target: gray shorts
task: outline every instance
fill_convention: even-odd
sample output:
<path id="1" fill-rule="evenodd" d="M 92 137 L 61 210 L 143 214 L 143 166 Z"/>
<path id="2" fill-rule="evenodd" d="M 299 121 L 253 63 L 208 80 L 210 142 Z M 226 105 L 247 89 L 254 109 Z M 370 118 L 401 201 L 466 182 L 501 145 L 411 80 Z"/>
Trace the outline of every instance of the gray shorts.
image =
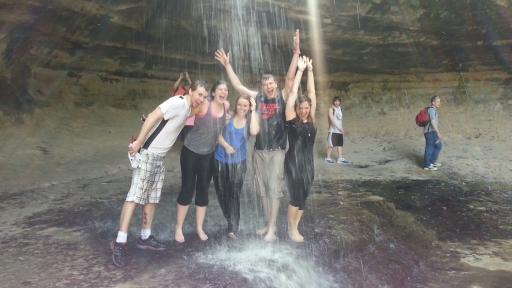
<path id="1" fill-rule="evenodd" d="M 147 152 L 146 150 L 142 150 L 141 155 L 141 163 L 139 167 L 133 170 L 131 186 L 125 201 L 130 202 L 134 202 L 139 204 L 154 203 L 158 203 L 160 198 L 165 172 L 165 165 L 164 160 L 165 156 L 161 156 Z"/>
<path id="2" fill-rule="evenodd" d="M 284 189 L 284 164 L 285 150 L 254 150 L 253 157 L 253 166 L 255 177 L 255 186 L 257 194 L 263 197 L 269 197 L 273 199 L 281 198 L 284 194 L 283 187 Z"/>

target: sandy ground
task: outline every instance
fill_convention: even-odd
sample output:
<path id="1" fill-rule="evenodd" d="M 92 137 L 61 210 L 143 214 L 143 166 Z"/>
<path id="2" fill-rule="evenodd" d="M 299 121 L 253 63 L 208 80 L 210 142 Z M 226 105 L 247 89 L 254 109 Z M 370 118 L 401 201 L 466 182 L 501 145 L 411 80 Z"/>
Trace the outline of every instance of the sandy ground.
<path id="1" fill-rule="evenodd" d="M 91 286 L 120 287 L 142 287 L 149 282 L 156 288 L 163 282 L 151 282 L 152 277 L 172 281 L 176 274 L 166 274 L 169 270 L 145 272 L 133 277 L 134 270 L 118 271 L 112 269 L 108 257 L 108 249 L 100 249 L 116 224 L 120 206 L 128 188 L 131 174 L 126 156 L 126 146 L 129 136 L 136 133 L 139 128 L 138 112 L 120 112 L 114 109 L 72 111 L 74 115 L 61 114 L 49 109 L 38 110 L 33 117 L 23 118 L 23 124 L 2 124 L 0 155 L 1 194 L 2 209 L 0 225 L 3 234 L 1 243 L 12 262 L 2 261 L 6 283 L 37 287 Z M 446 104 L 441 111 L 441 128 L 444 135 L 443 148 L 439 161 L 444 165 L 439 171 L 424 171 L 421 166 L 424 143 L 422 132 L 414 123 L 415 110 L 397 109 L 365 110 L 345 109 L 345 155 L 352 163 L 348 165 L 324 164 L 325 123 L 319 120 L 320 131 L 316 144 L 316 183 L 319 192 L 329 185 L 332 191 L 338 191 L 339 204 L 343 211 L 357 208 L 362 203 L 381 203 L 386 196 L 366 189 L 363 194 L 351 192 L 350 182 L 380 181 L 385 184 L 389 181 L 426 180 L 435 183 L 455 183 L 461 187 L 468 183 L 475 183 L 497 193 L 478 197 L 482 202 L 494 204 L 475 208 L 472 202 L 464 206 L 476 210 L 495 211 L 500 208 L 508 217 L 511 209 L 494 203 L 510 201 L 512 168 L 512 131 L 510 107 L 478 106 L 471 109 Z M 454 287 L 468 287 L 476 283 L 482 287 L 498 287 L 512 278 L 511 234 L 496 235 L 473 241 L 452 239 L 436 241 L 436 249 L 439 253 L 437 272 L 431 268 L 427 287 L 443 287 L 443 281 L 452 281 Z M 166 183 L 174 190 L 178 189 L 180 176 L 179 165 L 179 144 L 168 154 Z M 171 270 L 188 263 L 189 251 L 185 250 L 156 258 L 157 263 L 164 263 Z M 201 278 L 195 282 L 186 282 L 187 273 L 180 276 L 184 287 L 192 287 L 199 282 L 208 287 L 208 278 Z M 361 283 L 372 283 L 363 269 L 360 279 Z M 510 231 L 511 221 L 501 223 L 503 231 Z M 178 264 L 168 262 L 165 257 L 178 257 Z M 45 274 L 45 265 L 55 269 L 53 273 Z M 143 254 L 136 254 L 139 260 L 149 261 Z M 167 230 L 164 239 L 170 240 L 172 233 Z M 205 267 L 198 265 L 192 270 L 198 272 Z M 173 211 L 166 211 L 164 215 L 172 217 Z M 218 210 L 212 209 L 214 215 L 221 217 Z M 90 224 L 92 216 L 100 221 Z M 334 189 L 328 183 L 339 183 Z M 46 117 L 54 112 L 56 117 Z M 356 217 L 348 214 L 342 217 Z"/>
<path id="2" fill-rule="evenodd" d="M 427 172 L 420 169 L 423 156 L 424 140 L 421 128 L 415 126 L 414 121 L 416 110 L 345 110 L 345 139 L 344 156 L 353 163 L 344 167 L 333 165 L 320 165 L 325 155 L 325 124 L 320 113 L 318 124 L 320 131 L 316 140 L 317 162 L 317 178 L 352 179 L 369 179 L 432 178 L 470 180 L 497 182 L 509 182 L 512 175 L 512 153 L 508 153 L 512 144 L 512 113 L 507 110 L 497 110 L 493 107 L 477 107 L 471 109 L 448 106 L 441 109 L 441 127 L 444 138 L 439 161 L 445 166 L 438 172 Z M 71 116 L 45 117 L 51 110 L 38 112 L 23 124 L 17 123 L 3 126 L 0 153 L 2 185 L 0 191 L 8 192 L 76 180 L 116 174 L 129 175 L 126 154 L 127 139 L 138 132 L 140 125 L 137 114 L 131 112 L 78 110 Z M 171 175 L 179 177 L 178 163 L 179 143 L 168 155 L 168 168 Z"/>

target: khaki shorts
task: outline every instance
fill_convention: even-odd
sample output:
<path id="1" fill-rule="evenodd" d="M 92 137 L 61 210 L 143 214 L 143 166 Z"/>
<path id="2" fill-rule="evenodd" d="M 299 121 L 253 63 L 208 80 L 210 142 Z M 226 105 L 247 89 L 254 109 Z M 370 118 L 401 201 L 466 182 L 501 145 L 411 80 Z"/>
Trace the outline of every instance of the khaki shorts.
<path id="1" fill-rule="evenodd" d="M 131 186 L 125 201 L 130 202 L 134 202 L 139 204 L 154 203 L 158 203 L 160 198 L 165 172 L 164 156 L 161 156 L 147 152 L 146 150 L 142 150 L 141 155 L 141 163 L 139 167 L 133 170 Z"/>
<path id="2" fill-rule="evenodd" d="M 273 199 L 281 198 L 284 194 L 283 187 L 284 189 L 284 164 L 285 150 L 254 150 L 253 157 L 253 166 L 255 177 L 255 183 L 256 193 L 262 197 L 269 197 Z"/>

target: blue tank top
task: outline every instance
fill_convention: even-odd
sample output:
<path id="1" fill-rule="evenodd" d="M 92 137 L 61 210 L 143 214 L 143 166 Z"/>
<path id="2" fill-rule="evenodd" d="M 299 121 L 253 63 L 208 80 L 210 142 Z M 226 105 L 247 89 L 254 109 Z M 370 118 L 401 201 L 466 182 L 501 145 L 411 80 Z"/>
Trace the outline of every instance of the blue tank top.
<path id="1" fill-rule="evenodd" d="M 224 148 L 219 143 L 217 146 L 215 152 L 215 159 L 220 162 L 227 163 L 238 163 L 246 159 L 246 152 L 247 154 L 246 145 L 248 136 L 246 127 L 248 127 L 249 121 L 246 121 L 245 127 L 239 128 L 234 127 L 234 118 L 232 118 L 224 128 L 222 134 L 226 142 L 234 148 L 236 152 L 233 154 L 227 154 Z"/>

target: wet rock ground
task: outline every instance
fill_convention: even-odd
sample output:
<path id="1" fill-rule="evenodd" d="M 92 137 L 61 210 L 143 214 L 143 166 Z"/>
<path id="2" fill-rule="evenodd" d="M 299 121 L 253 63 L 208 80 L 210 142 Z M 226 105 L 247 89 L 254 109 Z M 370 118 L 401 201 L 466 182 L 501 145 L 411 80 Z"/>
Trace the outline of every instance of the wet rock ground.
<path id="1" fill-rule="evenodd" d="M 212 190 L 206 228 L 211 240 L 201 243 L 193 233 L 193 210 L 188 216 L 186 230 L 187 243 L 179 245 L 172 241 L 175 210 L 175 198 L 180 185 L 171 179 L 167 185 L 155 219 L 154 233 L 168 245 L 167 251 L 156 253 L 137 250 L 133 244 L 138 231 L 140 212 L 135 215 L 129 238 L 130 265 L 122 270 L 111 265 L 109 243 L 116 229 L 120 208 L 130 181 L 130 176 L 120 175 L 70 182 L 14 193 L 3 193 L 0 200 L 1 214 L 0 218 L 2 255 L 0 259 L 2 287 L 506 287 L 512 280 L 512 190 L 510 185 L 501 183 L 465 183 L 441 180 L 323 180 L 315 182 L 314 194 L 306 209 L 302 229 L 307 240 L 303 245 L 292 244 L 286 236 L 285 209 L 281 209 L 278 243 L 266 244 L 253 236 L 253 232 L 260 224 L 261 213 L 250 189 L 244 190 L 242 200 L 242 232 L 238 241 L 226 241 L 224 221 Z"/>

